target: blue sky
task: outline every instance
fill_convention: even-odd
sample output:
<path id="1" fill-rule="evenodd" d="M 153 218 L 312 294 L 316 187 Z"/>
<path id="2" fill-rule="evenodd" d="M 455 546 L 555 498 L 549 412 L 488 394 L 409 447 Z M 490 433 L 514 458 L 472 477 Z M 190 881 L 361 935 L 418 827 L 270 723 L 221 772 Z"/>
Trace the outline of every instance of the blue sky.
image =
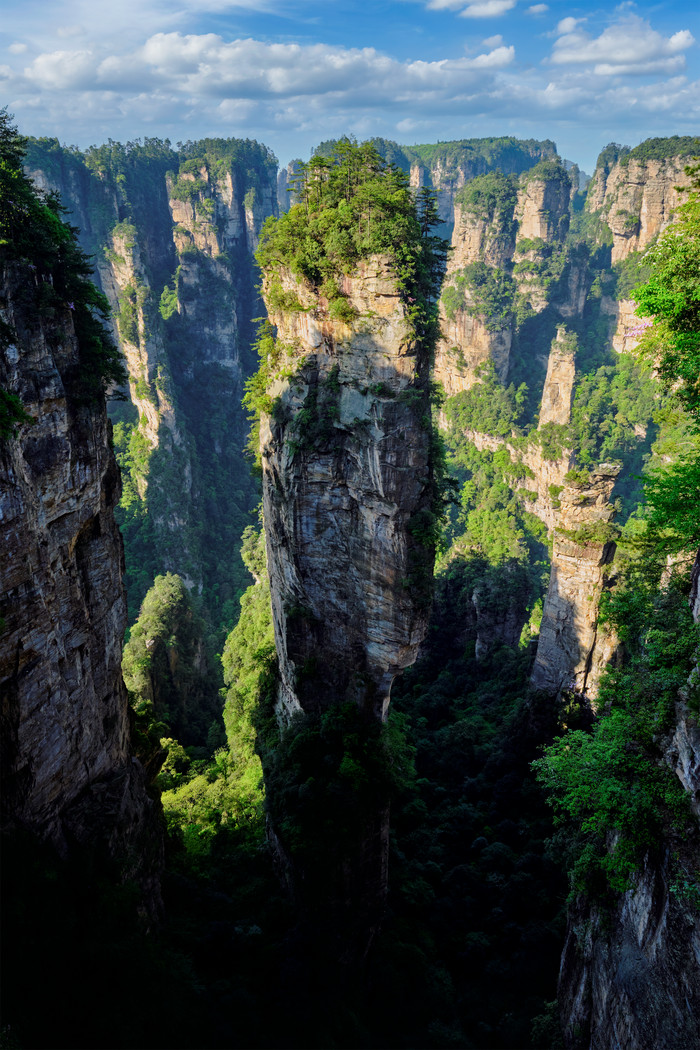
<path id="1" fill-rule="evenodd" d="M 319 140 L 350 133 L 362 138 L 378 135 L 407 144 L 489 135 L 553 138 L 562 154 L 591 172 L 599 150 L 611 140 L 632 145 L 652 135 L 700 134 L 700 15 L 697 2 L 674 0 L 664 3 L 624 2 L 615 7 L 556 0 L 324 0 L 50 0 L 0 0 L 4 9 L 0 25 L 0 105 L 7 105 L 24 134 L 51 135 L 82 147 L 107 140 L 156 136 L 178 141 L 210 135 L 258 138 L 273 149 L 282 163 L 307 154 Z"/>

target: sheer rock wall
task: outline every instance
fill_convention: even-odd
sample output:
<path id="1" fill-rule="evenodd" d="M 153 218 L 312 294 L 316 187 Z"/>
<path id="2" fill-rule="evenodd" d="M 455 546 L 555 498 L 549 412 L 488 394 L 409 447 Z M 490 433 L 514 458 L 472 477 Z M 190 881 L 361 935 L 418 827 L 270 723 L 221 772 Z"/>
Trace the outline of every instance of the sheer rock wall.
<path id="1" fill-rule="evenodd" d="M 414 660 L 427 627 L 432 556 L 415 535 L 419 513 L 429 505 L 430 434 L 422 422 L 427 411 L 427 362 L 415 347 L 395 279 L 385 258 L 371 258 L 343 281 L 343 291 L 359 316 L 350 326 L 330 316 L 329 305 L 316 289 L 285 277 L 285 289 L 299 295 L 304 311 L 280 311 L 270 304 L 270 316 L 278 331 L 278 343 L 291 349 L 268 393 L 276 400 L 273 412 L 263 418 L 261 429 L 264 507 L 275 633 L 281 673 L 280 716 L 288 719 L 297 709 L 317 710 L 350 698 L 374 718 L 386 718 L 392 679 Z"/>
<path id="2" fill-rule="evenodd" d="M 595 699 L 601 674 L 616 649 L 615 639 L 606 635 L 598 627 L 599 604 L 606 577 L 606 568 L 614 559 L 615 541 L 602 539 L 614 512 L 610 497 L 619 469 L 616 465 L 600 464 L 588 480 L 567 484 L 561 495 L 561 511 L 555 532 L 550 583 L 544 609 L 536 658 L 531 677 L 533 687 L 557 696 L 568 690 Z"/>
<path id="3" fill-rule="evenodd" d="M 158 875 L 162 838 L 157 808 L 146 792 L 144 770 L 131 755 L 127 698 L 120 671 L 122 637 L 126 623 L 122 542 L 112 513 L 120 494 L 119 474 L 110 444 L 110 428 L 103 403 L 88 407 L 77 405 L 71 395 L 71 375 L 77 367 L 78 348 L 68 303 L 60 317 L 46 322 L 39 311 L 40 279 L 26 265 L 9 264 L 1 271 L 0 314 L 15 333 L 0 358 L 0 384 L 19 397 L 34 421 L 0 446 L 0 527 L 3 556 L 0 583 L 0 680 L 2 696 L 3 829 L 30 831 L 51 842 L 63 856 L 82 846 L 121 860 L 123 875 L 141 881 L 151 909 L 159 907 Z"/>
<path id="4" fill-rule="evenodd" d="M 628 1050 L 683 1050 L 700 1045 L 700 917 L 692 895 L 685 892 L 678 870 L 679 858 L 691 881 L 697 869 L 697 845 L 668 838 L 657 858 L 647 857 L 631 888 L 607 910 L 579 898 L 569 909 L 567 934 L 560 968 L 558 998 L 567 1050 L 603 1050 L 616 1045 Z M 700 728 L 683 695 L 676 705 L 676 723 L 662 747 L 665 761 L 686 789 L 695 818 L 700 825 Z M 700 617 L 699 589 L 700 554 L 695 562 L 690 601 L 696 623 Z"/>

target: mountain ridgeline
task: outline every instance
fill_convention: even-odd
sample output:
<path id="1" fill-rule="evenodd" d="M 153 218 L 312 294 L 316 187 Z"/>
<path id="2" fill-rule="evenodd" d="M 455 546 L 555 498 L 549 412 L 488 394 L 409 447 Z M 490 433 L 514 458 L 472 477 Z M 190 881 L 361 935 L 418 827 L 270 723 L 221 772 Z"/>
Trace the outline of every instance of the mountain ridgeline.
<path id="1" fill-rule="evenodd" d="M 268 148 L 248 140 L 112 143 L 81 152 L 48 139 L 20 141 L 3 114 L 0 213 L 0 450 L 5 473 L 0 661 L 3 695 L 3 825 L 15 911 L 6 919 L 15 968 L 6 981 L 7 1046 L 409 1046 L 671 1049 L 700 1045 L 698 835 L 697 618 L 697 316 L 691 289 L 700 286 L 697 172 L 688 166 L 700 140 L 672 138 L 605 148 L 589 181 L 547 142 L 492 138 L 407 147 L 385 140 L 327 142 L 280 173 Z M 35 1011 L 27 975 L 36 958 L 52 959 L 57 941 L 73 945 L 62 976 L 42 964 L 49 1008 Z"/>

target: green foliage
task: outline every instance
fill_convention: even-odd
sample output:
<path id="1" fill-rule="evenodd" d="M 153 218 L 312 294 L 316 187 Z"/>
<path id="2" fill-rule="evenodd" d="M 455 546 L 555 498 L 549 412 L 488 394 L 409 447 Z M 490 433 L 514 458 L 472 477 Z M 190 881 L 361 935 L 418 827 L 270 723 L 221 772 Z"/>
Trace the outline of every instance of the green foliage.
<path id="1" fill-rule="evenodd" d="M 564 184 L 569 190 L 571 185 L 571 177 L 558 156 L 546 158 L 542 160 L 528 170 L 521 178 L 521 182 L 526 185 L 533 181 L 554 182 L 559 182 Z"/>
<path id="2" fill-rule="evenodd" d="M 531 439 L 536 440 L 542 451 L 543 458 L 552 461 L 559 460 L 571 446 L 570 427 L 552 422 L 549 422 L 531 433 Z"/>
<path id="3" fill-rule="evenodd" d="M 449 427 L 463 431 L 471 430 L 496 436 L 510 437 L 513 431 L 520 427 L 523 420 L 527 389 L 524 384 L 516 390 L 513 384 L 506 387 L 498 379 L 493 364 L 490 362 L 481 368 L 478 374 L 479 381 L 467 390 L 453 396 L 445 404 L 445 414 Z"/>
<path id="4" fill-rule="evenodd" d="M 138 619 L 132 629 L 123 651 L 122 671 L 135 711 L 148 714 L 151 707 L 154 720 L 168 725 L 177 739 L 186 745 L 204 746 L 212 723 L 220 716 L 219 679 L 211 652 L 207 653 L 205 640 L 206 632 L 205 625 L 194 609 L 190 595 L 179 576 L 168 573 L 156 577 L 142 604 Z"/>
<path id="5" fill-rule="evenodd" d="M 597 159 L 596 166 L 596 170 L 601 169 L 607 175 L 614 165 L 629 155 L 630 151 L 629 147 L 616 143 L 610 143 L 602 150 Z"/>
<path id="6" fill-rule="evenodd" d="M 442 293 L 442 299 L 448 319 L 453 320 L 458 309 L 465 309 L 470 314 L 484 319 L 488 331 L 499 331 L 507 327 L 511 322 L 515 289 L 515 285 L 511 276 L 506 272 L 480 261 L 468 264 L 462 271 L 453 271 L 449 276 L 449 281 Z M 464 294 L 466 289 L 470 294 L 470 301 L 467 305 Z"/>
<path id="7" fill-rule="evenodd" d="M 690 158 L 700 155 L 700 137 L 682 136 L 675 135 L 661 138 L 649 138 L 627 152 L 620 154 L 620 163 L 624 166 L 634 159 L 644 163 L 650 160 L 662 160 L 678 158 Z"/>
<path id="8" fill-rule="evenodd" d="M 0 110 L 0 244 L 7 259 L 32 267 L 32 281 L 28 286 L 38 313 L 47 319 L 65 323 L 71 318 L 78 342 L 78 362 L 76 367 L 67 369 L 64 378 L 69 396 L 77 403 L 90 404 L 100 400 L 111 386 L 124 384 L 126 375 L 122 359 L 108 329 L 109 308 L 106 298 L 90 281 L 91 267 L 87 257 L 77 244 L 75 229 L 61 219 L 63 210 L 55 197 L 39 195 L 22 169 L 25 142 L 12 124 L 6 110 Z"/>
<path id="9" fill-rule="evenodd" d="M 612 364 L 603 365 L 578 379 L 573 402 L 570 429 L 577 462 L 583 467 L 591 467 L 600 462 L 622 461 L 623 469 L 616 484 L 616 495 L 622 498 L 626 516 L 639 503 L 641 496 L 639 476 L 655 430 L 654 419 L 664 395 L 650 368 L 630 355 L 620 354 Z"/>
<path id="10" fill-rule="evenodd" d="M 637 313 L 643 317 L 654 316 L 654 325 L 644 333 L 640 344 L 655 358 L 660 354 L 658 369 L 661 378 L 668 386 L 680 382 L 679 396 L 685 405 L 696 417 L 700 417 L 700 164 L 685 168 L 692 182 L 689 196 L 678 210 L 675 221 L 645 255 L 645 262 L 653 267 L 649 282 L 632 290 L 632 296 L 638 304 Z"/>
<path id="11" fill-rule="evenodd" d="M 590 733 L 578 729 L 564 734 L 547 749 L 544 757 L 533 764 L 555 810 L 555 819 L 574 840 L 568 844 L 572 891 L 599 894 L 625 891 L 645 854 L 658 850 L 672 832 L 687 833 L 690 814 L 684 791 L 672 770 L 659 761 L 655 741 L 670 725 L 679 688 L 686 683 L 691 659 L 700 640 L 688 607 L 685 588 L 675 579 L 666 589 L 657 589 L 661 566 L 650 576 L 647 565 L 632 563 L 624 589 L 607 597 L 603 618 L 616 627 L 629 655 L 624 666 L 609 670 L 601 685 L 599 716 Z"/>
<path id="12" fill-rule="evenodd" d="M 472 179 L 455 195 L 455 205 L 460 205 L 468 212 L 480 220 L 494 223 L 506 234 L 510 234 L 514 227 L 513 213 L 517 199 L 517 180 L 512 176 L 507 176 L 496 170 Z"/>
<path id="13" fill-rule="evenodd" d="M 403 150 L 410 159 L 417 158 L 429 167 L 440 163 L 451 168 L 458 166 L 479 167 L 485 165 L 503 170 L 511 169 L 516 172 L 527 170 L 543 157 L 556 155 L 556 145 L 550 140 L 522 140 L 511 137 L 471 139 L 412 146 Z"/>
<path id="14" fill-rule="evenodd" d="M 651 266 L 645 254 L 633 252 L 624 259 L 613 265 L 613 273 L 616 278 L 614 288 L 615 296 L 618 301 L 630 298 L 633 289 L 643 282 L 647 281 L 651 274 Z"/>
<path id="15" fill-rule="evenodd" d="M 164 321 L 168 321 L 173 315 L 177 313 L 179 304 L 177 290 L 177 285 L 171 289 L 167 284 L 161 294 L 159 305 L 159 309 L 161 316 Z"/>
<path id="16" fill-rule="evenodd" d="M 27 423 L 34 424 L 34 418 L 25 411 L 20 398 L 16 395 L 0 387 L 0 441 L 5 441 L 16 436 L 17 428 Z"/>
<path id="17" fill-rule="evenodd" d="M 295 192 L 300 201 L 278 219 L 268 219 L 264 224 L 256 257 L 268 279 L 285 266 L 297 277 L 318 284 L 354 269 L 361 260 L 375 254 L 387 255 L 391 258 L 408 318 L 418 340 L 433 344 L 438 328 L 435 303 L 444 266 L 447 244 L 429 231 L 439 222 L 432 195 L 427 191 L 419 196 L 417 208 L 404 172 L 385 163 L 369 142 L 359 145 L 346 139 L 337 144 L 329 158 L 316 153 L 296 177 Z M 347 311 L 347 307 L 337 306 L 336 311 Z"/>

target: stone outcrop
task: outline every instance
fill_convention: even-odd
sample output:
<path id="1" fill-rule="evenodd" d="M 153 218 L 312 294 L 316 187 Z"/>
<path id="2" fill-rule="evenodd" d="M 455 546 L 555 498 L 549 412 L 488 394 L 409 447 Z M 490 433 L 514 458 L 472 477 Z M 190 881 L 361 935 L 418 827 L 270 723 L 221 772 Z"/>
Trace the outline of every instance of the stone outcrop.
<path id="1" fill-rule="evenodd" d="M 614 530 L 610 525 L 615 510 L 610 503 L 610 496 L 620 467 L 602 463 L 590 476 L 567 484 L 560 496 L 561 510 L 558 525 L 555 530 L 550 583 L 544 609 L 536 658 L 531 678 L 533 687 L 557 696 L 569 691 L 595 700 L 600 676 L 615 651 L 615 639 L 599 632 L 598 613 L 600 598 L 606 582 L 606 567 L 611 564 L 615 551 Z"/>
<path id="2" fill-rule="evenodd" d="M 571 183 L 569 178 L 562 169 L 561 176 L 545 177 L 536 174 L 540 169 L 535 169 L 532 174 L 527 174 L 521 178 L 521 186 L 515 211 L 515 217 L 518 223 L 518 238 L 532 240 L 540 239 L 549 243 L 562 240 L 568 229 Z"/>
<path id="3" fill-rule="evenodd" d="M 631 1050 L 644 1050 L 652 1046 L 661 1050 L 679 1050 L 700 1045 L 700 922 L 696 901 L 697 845 L 669 839 L 659 858 L 647 857 L 631 888 L 619 896 L 611 912 L 580 898 L 570 907 L 566 940 L 560 969 L 558 998 L 567 1050 L 605 1050 L 612 1045 Z M 675 773 L 686 791 L 696 820 L 700 821 L 700 728 L 688 705 L 688 695 L 681 695 L 676 706 L 675 725 L 661 745 L 664 760 Z M 699 588 L 700 553 L 693 568 L 690 603 L 696 623 L 700 620 Z M 688 686 L 696 689 L 698 671 L 695 667 Z M 679 871 L 679 860 L 687 875 L 686 883 Z"/>
<path id="4" fill-rule="evenodd" d="M 377 257 L 365 262 L 343 282 L 343 292 L 358 318 L 350 324 L 334 319 L 318 290 L 285 277 L 285 289 L 298 295 L 303 310 L 270 309 L 279 347 L 289 348 L 289 356 L 280 358 L 277 378 L 267 393 L 275 400 L 273 412 L 262 419 L 261 434 L 265 523 L 276 642 L 280 666 L 280 715 L 288 719 L 297 709 L 312 710 L 352 699 L 373 718 L 386 718 L 392 679 L 414 660 L 427 626 L 432 555 L 421 539 L 421 522 L 430 502 L 430 433 L 421 423 L 427 406 L 427 362 L 416 349 L 396 282 L 386 259 Z"/>
<path id="5" fill-rule="evenodd" d="M 276 164 L 266 148 L 246 143 L 246 162 L 238 161 L 235 142 L 222 158 L 207 160 L 203 143 L 201 161 L 183 160 L 164 143 L 99 150 L 87 157 L 39 143 L 30 144 L 31 179 L 42 189 L 58 192 L 79 229 L 82 246 L 94 256 L 95 278 L 112 306 L 115 332 L 129 368 L 129 397 L 136 410 L 128 456 L 141 503 L 139 521 L 146 524 L 140 542 L 156 572 L 174 572 L 204 596 L 216 589 L 220 601 L 233 601 L 246 576 L 242 563 L 230 563 L 224 580 L 209 550 L 213 536 L 228 550 L 237 542 L 257 497 L 241 456 L 248 425 L 239 405 L 244 381 L 252 366 L 253 319 L 261 313 L 253 255 L 263 220 L 276 212 Z"/>
<path id="6" fill-rule="evenodd" d="M 25 264 L 10 263 L 1 272 L 0 313 L 9 330 L 0 359 L 0 385 L 19 397 L 34 421 L 0 446 L 0 526 L 3 555 L 0 582 L 0 686 L 2 694 L 3 792 L 3 829 L 30 831 L 51 843 L 64 856 L 81 846 L 107 859 L 120 860 L 124 877 L 141 881 L 151 911 L 159 907 L 158 877 L 162 842 L 157 805 L 147 796 L 144 771 L 131 754 L 127 699 L 120 669 L 122 639 L 126 621 L 121 540 L 113 515 L 121 487 L 103 400 L 89 407 L 75 400 L 73 386 L 79 351 L 69 304 L 57 318 L 44 322 L 39 306 L 42 278 Z"/>
<path id="7" fill-rule="evenodd" d="M 490 362 L 503 382 L 508 380 L 511 350 L 518 333 L 518 309 L 526 316 L 543 312 L 550 304 L 562 318 L 580 316 L 589 290 L 584 267 L 567 255 L 564 243 L 569 224 L 570 180 L 563 167 L 553 162 L 522 175 L 510 206 L 506 198 L 487 213 L 475 211 L 464 202 L 455 204 L 455 224 L 441 301 L 441 321 L 443 336 L 436 349 L 435 376 L 449 396 L 469 388 L 477 381 L 479 368 Z M 488 291 L 484 299 L 479 276 L 467 278 L 477 263 L 491 271 L 493 281 L 500 286 L 497 307 L 493 304 L 494 291 Z"/>
<path id="8" fill-rule="evenodd" d="M 540 142 L 511 140 L 499 151 L 497 142 L 492 157 L 480 151 L 480 140 L 466 140 L 462 143 L 445 143 L 433 149 L 429 160 L 413 159 L 410 169 L 410 183 L 413 188 L 428 186 L 436 191 L 439 214 L 442 221 L 450 224 L 456 220 L 454 207 L 456 193 L 471 179 L 495 169 L 507 174 L 519 174 L 529 169 L 541 160 L 556 156 L 556 148 L 553 142 L 546 140 Z"/>
<path id="9" fill-rule="evenodd" d="M 623 157 L 609 171 L 606 166 L 597 169 L 589 186 L 586 202 L 586 211 L 600 213 L 613 233 L 612 264 L 648 247 L 671 222 L 675 211 L 684 198 L 678 188 L 689 183 L 684 171 L 688 158 L 676 157 L 647 160 Z"/>
<path id="10" fill-rule="evenodd" d="M 541 401 L 538 425 L 540 429 L 550 423 L 564 426 L 570 423 L 574 388 L 575 372 L 575 351 L 566 335 L 565 329 L 559 328 L 556 338 L 551 347 L 548 360 L 547 373 Z"/>
<path id="11" fill-rule="evenodd" d="M 694 905 L 676 892 L 672 885 L 671 858 L 667 849 L 660 865 L 647 861 L 635 879 L 633 888 L 623 894 L 612 912 L 579 903 L 571 908 L 559 979 L 559 1005 L 564 1024 L 566 1050 L 605 1050 L 616 1045 L 627 1050 L 683 1050 L 700 1045 L 700 919 Z"/>

